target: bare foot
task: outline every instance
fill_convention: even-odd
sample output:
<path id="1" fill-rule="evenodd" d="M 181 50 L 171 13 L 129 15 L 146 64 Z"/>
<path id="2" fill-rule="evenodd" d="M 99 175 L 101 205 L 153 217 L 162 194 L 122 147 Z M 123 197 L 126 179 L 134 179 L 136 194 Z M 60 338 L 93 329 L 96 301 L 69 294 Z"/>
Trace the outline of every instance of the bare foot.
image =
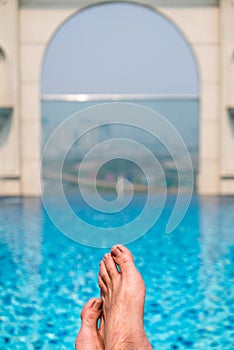
<path id="1" fill-rule="evenodd" d="M 101 332 L 98 328 L 98 320 L 102 314 L 102 300 L 94 298 L 88 301 L 85 305 L 82 311 L 81 315 L 82 323 L 81 328 L 77 336 L 75 346 L 77 350 L 104 350 L 104 346 L 103 339 Z"/>
<path id="2" fill-rule="evenodd" d="M 103 260 L 100 264 L 100 270 L 98 280 L 103 302 L 103 313 L 105 322 L 104 337 L 105 350 L 153 350 L 148 340 L 144 330 L 143 318 L 144 310 L 145 288 L 144 282 L 140 274 L 135 267 L 132 255 L 126 247 L 119 245 L 111 248 L 111 254 L 106 254 Z M 117 270 L 116 263 L 121 271 Z"/>

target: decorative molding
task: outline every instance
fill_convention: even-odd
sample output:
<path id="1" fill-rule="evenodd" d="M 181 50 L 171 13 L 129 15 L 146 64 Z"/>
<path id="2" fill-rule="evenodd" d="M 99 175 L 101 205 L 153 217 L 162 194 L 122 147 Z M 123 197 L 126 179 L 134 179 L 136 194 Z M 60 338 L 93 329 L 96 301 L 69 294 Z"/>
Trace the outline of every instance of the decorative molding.
<path id="1" fill-rule="evenodd" d="M 234 178 L 234 172 L 229 172 L 231 173 L 227 173 L 221 174 L 221 179 L 228 180 L 233 180 Z"/>
<path id="2" fill-rule="evenodd" d="M 219 7 L 220 3 L 220 0 L 140 0 L 142 1 L 137 0 L 133 1 L 133 0 L 122 0 L 118 2 L 125 2 L 130 3 L 130 2 L 138 4 L 147 5 L 151 7 L 209 7 Z M 113 2 L 109 0 L 104 0 L 100 1 L 96 0 L 19 0 L 20 7 L 42 7 L 49 8 L 47 7 L 58 8 L 72 8 L 81 7 L 99 4 L 102 4 L 106 2 Z M 8 0 L 0 0 L 0 3 L 3 2 Z"/>

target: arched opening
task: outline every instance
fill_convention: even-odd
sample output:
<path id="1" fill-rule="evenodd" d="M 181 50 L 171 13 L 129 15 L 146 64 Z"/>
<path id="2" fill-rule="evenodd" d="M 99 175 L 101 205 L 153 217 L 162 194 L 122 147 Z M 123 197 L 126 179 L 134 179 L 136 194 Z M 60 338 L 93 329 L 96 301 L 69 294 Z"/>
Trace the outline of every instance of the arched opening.
<path id="1" fill-rule="evenodd" d="M 193 53 L 186 40 L 174 25 L 166 18 L 153 10 L 141 5 L 117 3 L 109 3 L 89 7 L 78 13 L 62 24 L 53 37 L 46 51 L 42 72 L 41 88 L 42 100 L 42 145 L 44 145 L 55 128 L 69 116 L 78 111 L 95 104 L 114 101 L 125 101 L 137 103 L 156 110 L 160 113 L 176 128 L 183 138 L 191 155 L 195 177 L 198 170 L 198 114 L 199 107 L 198 76 L 197 67 Z M 67 164 L 67 175 L 75 176 L 78 163 L 88 148 L 93 147 L 95 138 L 91 133 L 77 141 L 77 130 L 65 130 L 63 138 L 73 138 L 73 150 L 69 151 L 70 160 Z M 155 143 L 152 147 L 162 163 L 166 174 L 168 187 L 172 189 L 177 186 L 176 167 L 172 159 Z M 61 145 L 57 145 L 56 149 L 50 150 L 51 160 L 58 158 Z M 99 141 L 104 140 L 110 136 L 110 129 L 100 132 Z M 102 172 L 102 176 L 109 176 L 109 167 L 106 172 Z M 71 161 L 75 153 L 78 160 Z M 186 189 L 186 168 L 184 183 Z M 48 173 L 53 173 L 53 168 Z"/>

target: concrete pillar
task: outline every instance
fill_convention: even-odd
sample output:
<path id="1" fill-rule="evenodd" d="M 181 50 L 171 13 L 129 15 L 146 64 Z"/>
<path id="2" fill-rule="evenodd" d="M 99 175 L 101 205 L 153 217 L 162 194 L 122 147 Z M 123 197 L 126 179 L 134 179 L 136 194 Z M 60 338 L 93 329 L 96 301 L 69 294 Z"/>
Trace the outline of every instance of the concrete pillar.
<path id="1" fill-rule="evenodd" d="M 221 193 L 226 194 L 234 194 L 234 114 L 233 116 L 234 108 L 234 1 L 230 0 L 221 0 L 220 5 L 220 35 L 221 47 L 220 51 L 221 61 L 221 77 L 220 102 L 221 104 L 220 109 L 221 129 L 220 127 L 221 138 L 220 147 L 221 165 L 220 169 L 221 177 Z"/>
<path id="2" fill-rule="evenodd" d="M 21 85 L 21 111 L 20 115 L 22 148 L 21 167 L 21 191 L 23 195 L 40 195 L 40 168 L 41 146 L 41 130 L 40 91 L 41 67 L 43 60 L 45 51 L 51 36 L 57 28 L 74 10 L 42 8 L 27 8 L 22 7 L 20 10 L 20 43 L 21 53 L 20 57 Z"/>
<path id="3" fill-rule="evenodd" d="M 219 193 L 220 189 L 219 178 L 219 164 L 220 160 L 219 147 L 219 134 L 220 122 L 219 113 L 220 109 L 219 102 L 219 95 L 220 91 L 219 80 L 219 7 L 198 7 L 192 8 L 159 8 L 161 12 L 174 22 L 184 35 L 195 55 L 198 66 L 200 82 L 200 101 L 199 140 L 199 165 L 198 192 L 205 194 L 214 194 Z"/>
<path id="4" fill-rule="evenodd" d="M 20 158 L 19 127 L 19 36 L 18 13 L 18 0 L 10 0 L 8 1 L 0 1 L 0 196 L 9 195 L 18 195 L 20 192 L 20 185 L 19 181 L 20 173 L 20 166 L 19 162 Z"/>

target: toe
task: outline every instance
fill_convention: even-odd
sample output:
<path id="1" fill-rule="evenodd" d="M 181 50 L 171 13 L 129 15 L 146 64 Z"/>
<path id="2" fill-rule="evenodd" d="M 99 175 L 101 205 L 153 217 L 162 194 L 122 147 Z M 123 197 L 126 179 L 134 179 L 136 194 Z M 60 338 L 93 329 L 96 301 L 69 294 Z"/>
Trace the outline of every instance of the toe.
<path id="1" fill-rule="evenodd" d="M 85 305 L 81 313 L 81 317 L 82 321 L 80 330 L 76 338 L 75 345 L 75 350 L 79 350 L 102 349 L 104 348 L 103 340 L 98 329 L 98 321 L 102 315 L 102 301 L 97 298 L 91 298 Z"/>
<path id="2" fill-rule="evenodd" d="M 107 287 L 102 279 L 102 278 L 99 274 L 98 279 L 98 283 L 101 293 L 101 295 L 105 296 L 107 293 Z"/>
<path id="3" fill-rule="evenodd" d="M 116 264 L 120 267 L 121 271 L 122 271 L 126 268 L 128 268 L 132 266 L 134 266 L 134 262 L 133 257 L 130 251 L 125 247 L 121 245 L 117 245 L 111 248 L 111 254 Z"/>
<path id="4" fill-rule="evenodd" d="M 81 313 L 82 325 L 83 326 L 92 327 L 97 328 L 97 324 L 98 320 L 101 315 L 102 311 L 102 302 L 100 299 L 96 298 L 92 298 L 86 303 Z"/>
<path id="5" fill-rule="evenodd" d="M 100 334 L 104 340 L 104 335 L 105 323 L 104 316 L 102 316 L 100 322 L 100 329 L 99 330 Z"/>
<path id="6" fill-rule="evenodd" d="M 106 286 L 107 287 L 109 287 L 111 285 L 111 281 L 106 269 L 106 267 L 103 261 L 101 261 L 100 264 L 99 275 Z"/>
<path id="7" fill-rule="evenodd" d="M 104 259 L 104 261 L 103 259 L 106 269 L 106 270 L 109 276 L 112 281 L 117 278 L 118 278 L 119 274 L 118 270 L 117 269 L 116 265 L 111 255 L 112 254 L 105 254 Z"/>

